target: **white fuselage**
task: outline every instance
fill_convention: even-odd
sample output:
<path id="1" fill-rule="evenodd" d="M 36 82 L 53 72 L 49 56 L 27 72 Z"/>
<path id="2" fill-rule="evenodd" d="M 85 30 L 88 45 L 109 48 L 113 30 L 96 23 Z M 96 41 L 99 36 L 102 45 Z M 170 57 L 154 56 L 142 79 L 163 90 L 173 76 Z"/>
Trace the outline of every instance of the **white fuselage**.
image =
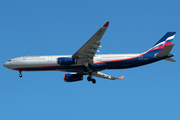
<path id="1" fill-rule="evenodd" d="M 26 68 L 37 67 L 60 66 L 57 62 L 57 59 L 60 57 L 71 57 L 71 55 L 57 55 L 55 56 L 27 56 L 14 58 L 10 60 L 4 64 L 5 67 L 10 69 L 15 70 L 19 68 Z M 116 60 L 132 58 L 141 55 L 139 54 L 98 54 L 100 55 L 95 55 L 93 60 L 95 64 L 96 63 L 106 61 Z M 70 66 L 73 66 L 78 65 L 76 64 L 72 65 Z"/>

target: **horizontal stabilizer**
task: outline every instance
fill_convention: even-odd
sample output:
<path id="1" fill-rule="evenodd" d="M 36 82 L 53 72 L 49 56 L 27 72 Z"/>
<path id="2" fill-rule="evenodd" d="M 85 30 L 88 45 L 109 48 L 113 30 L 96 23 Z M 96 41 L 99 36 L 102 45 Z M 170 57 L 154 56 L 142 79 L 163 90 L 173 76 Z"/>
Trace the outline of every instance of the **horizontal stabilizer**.
<path id="1" fill-rule="evenodd" d="M 172 45 L 169 45 L 159 52 L 156 56 L 157 58 L 161 58 L 167 56 L 168 56 L 174 45 L 175 44 L 170 44 Z"/>
<path id="2" fill-rule="evenodd" d="M 176 62 L 177 61 L 171 58 L 165 58 L 167 59 L 162 59 L 164 60 L 172 62 Z"/>

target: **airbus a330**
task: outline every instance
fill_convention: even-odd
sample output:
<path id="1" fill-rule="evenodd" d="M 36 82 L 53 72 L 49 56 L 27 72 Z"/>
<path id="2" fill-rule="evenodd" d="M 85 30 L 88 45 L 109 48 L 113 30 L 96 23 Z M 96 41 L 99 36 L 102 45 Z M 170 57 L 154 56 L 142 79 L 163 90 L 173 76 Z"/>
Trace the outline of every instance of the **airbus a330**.
<path id="1" fill-rule="evenodd" d="M 140 66 L 148 64 L 162 60 L 166 60 L 168 61 L 175 62 L 175 60 L 171 58 L 175 55 L 171 54 L 170 53 L 171 49 L 173 48 L 174 44 L 171 44 L 176 32 L 168 32 L 151 48 L 147 51 L 139 54 L 96 54 L 96 52 L 99 52 L 98 49 L 101 45 L 101 39 L 107 28 L 109 24 L 109 22 L 107 22 L 80 48 L 80 49 L 72 55 L 45 56 L 31 56 L 19 57 L 8 60 L 7 62 L 3 64 L 3 66 L 9 69 L 19 71 L 19 77 L 22 77 L 22 71 L 58 71 L 71 72 L 68 74 L 64 74 L 64 81 L 67 82 L 72 82 L 79 81 L 83 80 L 83 75 L 88 75 L 87 80 L 90 81 L 95 84 L 96 80 L 92 77 L 97 77 L 106 79 L 113 80 L 123 79 L 124 76 L 118 77 L 114 77 L 103 73 L 99 71 L 101 71 L 109 69 L 120 69 L 131 68 Z"/>

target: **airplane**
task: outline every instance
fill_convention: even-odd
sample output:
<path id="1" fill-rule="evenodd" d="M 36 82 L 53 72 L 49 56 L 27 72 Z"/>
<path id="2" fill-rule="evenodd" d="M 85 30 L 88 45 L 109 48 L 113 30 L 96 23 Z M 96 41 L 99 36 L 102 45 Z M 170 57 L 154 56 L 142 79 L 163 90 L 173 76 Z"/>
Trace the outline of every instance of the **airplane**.
<path id="1" fill-rule="evenodd" d="M 106 79 L 113 80 L 123 79 L 124 76 L 119 77 L 115 77 L 99 72 L 108 69 L 123 69 L 136 67 L 148 64 L 162 60 L 164 60 L 172 62 L 176 62 L 175 60 L 171 58 L 175 55 L 170 53 L 174 45 L 175 44 L 171 44 L 173 39 L 175 36 L 176 32 L 168 32 L 153 46 L 148 50 L 145 52 L 138 54 L 97 54 L 95 53 L 99 52 L 98 48 L 101 47 L 101 42 L 100 42 L 103 35 L 108 27 L 109 23 L 109 20 L 77 51 L 72 55 L 67 55 L 45 56 L 27 56 L 14 58 L 9 60 L 5 63 L 4 62 L 3 66 L 9 69 L 19 71 L 19 77 L 22 77 L 21 71 L 56 71 L 71 72 L 67 74 L 64 74 L 64 81 L 67 82 L 72 82 L 79 81 L 83 80 L 83 75 L 88 75 L 87 80 L 92 82 L 94 85 L 97 81 L 92 77 L 97 77 Z"/>

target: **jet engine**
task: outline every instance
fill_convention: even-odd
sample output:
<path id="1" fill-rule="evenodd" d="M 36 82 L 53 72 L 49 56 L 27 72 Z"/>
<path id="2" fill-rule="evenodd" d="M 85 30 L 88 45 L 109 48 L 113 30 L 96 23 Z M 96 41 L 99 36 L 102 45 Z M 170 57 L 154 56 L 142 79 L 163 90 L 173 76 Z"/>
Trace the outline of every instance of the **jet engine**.
<path id="1" fill-rule="evenodd" d="M 83 80 L 83 75 L 75 74 L 64 74 L 64 81 L 67 82 L 74 82 Z"/>
<path id="2" fill-rule="evenodd" d="M 76 64 L 76 59 L 68 57 L 59 57 L 61 58 L 57 58 L 57 63 L 61 65 L 67 65 Z"/>

